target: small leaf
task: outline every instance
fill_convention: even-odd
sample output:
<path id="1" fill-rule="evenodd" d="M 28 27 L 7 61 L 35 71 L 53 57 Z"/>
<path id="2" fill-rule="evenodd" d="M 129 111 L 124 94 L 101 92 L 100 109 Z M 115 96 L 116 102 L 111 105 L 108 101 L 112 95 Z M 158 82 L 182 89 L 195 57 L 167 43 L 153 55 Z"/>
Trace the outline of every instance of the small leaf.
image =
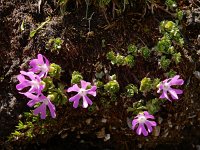
<path id="1" fill-rule="evenodd" d="M 32 31 L 31 31 L 29 36 L 30 38 L 34 37 L 37 31 L 38 30 L 34 30 Z"/>

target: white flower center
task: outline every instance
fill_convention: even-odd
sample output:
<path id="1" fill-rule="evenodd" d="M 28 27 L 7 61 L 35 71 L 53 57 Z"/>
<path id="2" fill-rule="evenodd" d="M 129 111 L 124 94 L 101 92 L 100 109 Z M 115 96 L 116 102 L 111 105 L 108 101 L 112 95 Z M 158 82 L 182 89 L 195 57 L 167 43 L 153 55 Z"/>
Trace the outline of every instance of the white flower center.
<path id="1" fill-rule="evenodd" d="M 139 116 L 141 117 L 137 117 L 139 118 L 137 119 L 139 124 L 141 124 L 145 122 L 147 120 L 145 116 Z"/>
<path id="2" fill-rule="evenodd" d="M 40 83 L 37 81 L 33 80 L 32 82 L 31 80 L 31 85 L 35 88 L 39 88 Z"/>
<path id="3" fill-rule="evenodd" d="M 43 103 L 46 105 L 48 105 L 49 102 L 48 99 L 44 99 Z"/>
<path id="4" fill-rule="evenodd" d="M 86 94 L 86 90 L 82 88 L 79 90 L 79 94 L 82 96 L 85 96 Z"/>
<path id="5" fill-rule="evenodd" d="M 47 72 L 48 70 L 48 66 L 45 64 L 41 65 L 38 65 L 38 66 L 42 72 Z"/>
<path id="6" fill-rule="evenodd" d="M 163 85 L 163 89 L 164 91 L 168 91 L 170 87 L 169 84 L 170 83 L 164 83 Z"/>

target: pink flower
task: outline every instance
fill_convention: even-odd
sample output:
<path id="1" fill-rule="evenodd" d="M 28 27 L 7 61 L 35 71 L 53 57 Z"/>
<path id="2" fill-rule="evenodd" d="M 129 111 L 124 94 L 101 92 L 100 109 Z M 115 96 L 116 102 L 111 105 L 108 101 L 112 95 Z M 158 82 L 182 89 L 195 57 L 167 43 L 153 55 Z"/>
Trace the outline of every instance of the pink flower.
<path id="1" fill-rule="evenodd" d="M 82 97 L 83 99 L 83 108 L 87 108 L 89 103 L 89 105 L 92 105 L 92 101 L 88 98 L 87 94 L 89 94 L 95 96 L 96 96 L 96 91 L 97 87 L 95 86 L 93 86 L 89 89 L 86 88 L 90 85 L 92 84 L 89 82 L 87 82 L 83 80 L 81 80 L 81 88 L 79 88 L 77 84 L 73 85 L 72 87 L 68 88 L 67 92 L 73 92 L 71 91 L 78 92 L 77 94 L 69 99 L 70 102 L 74 102 L 73 105 L 74 108 L 77 108 L 79 103 L 80 98 Z"/>
<path id="2" fill-rule="evenodd" d="M 136 133 L 139 135 L 141 135 L 141 133 L 145 136 L 147 136 L 149 132 L 150 133 L 151 133 L 153 129 L 151 128 L 157 125 L 155 121 L 148 120 L 150 119 L 154 119 L 154 116 L 149 114 L 147 111 L 142 112 L 144 113 L 139 113 L 134 119 L 132 122 L 132 127 L 133 131 L 136 127 L 136 125 L 138 125 L 137 128 Z"/>
<path id="3" fill-rule="evenodd" d="M 39 76 L 36 75 L 32 72 L 30 72 L 20 71 L 21 74 L 17 76 L 17 80 L 18 79 L 20 83 L 16 85 L 16 89 L 20 91 L 28 87 L 30 87 L 28 91 L 28 92 L 32 93 L 36 93 L 36 94 L 40 95 L 45 86 L 42 82 Z"/>
<path id="4" fill-rule="evenodd" d="M 24 93 L 24 95 L 31 99 L 27 104 L 29 107 L 33 107 L 34 105 L 38 103 L 43 103 L 39 106 L 33 111 L 34 115 L 42 114 L 40 115 L 41 119 L 45 119 L 46 117 L 46 107 L 48 107 L 50 111 L 51 117 L 53 118 L 57 117 L 56 116 L 55 110 L 56 112 L 55 106 L 51 103 L 50 98 L 45 96 L 42 94 L 39 96 L 37 96 L 27 92 L 28 93 Z"/>
<path id="5" fill-rule="evenodd" d="M 183 91 L 179 89 L 175 89 L 170 86 L 177 85 L 183 85 L 184 83 L 185 82 L 181 79 L 178 78 L 181 76 L 177 75 L 172 78 L 167 79 L 161 82 L 158 86 L 159 89 L 158 89 L 157 93 L 160 93 L 162 89 L 162 93 L 160 97 L 159 98 L 163 99 L 165 98 L 169 100 L 170 102 L 171 100 L 168 95 L 168 92 L 171 96 L 171 97 L 173 100 L 178 99 L 178 95 L 176 94 L 182 94 L 183 92 Z"/>
<path id="6" fill-rule="evenodd" d="M 32 68 L 28 70 L 35 73 L 39 75 L 37 76 L 41 77 L 39 78 L 46 77 L 48 73 L 50 67 L 49 62 L 47 58 L 41 54 L 38 54 L 37 57 L 39 58 L 31 60 L 29 64 Z"/>

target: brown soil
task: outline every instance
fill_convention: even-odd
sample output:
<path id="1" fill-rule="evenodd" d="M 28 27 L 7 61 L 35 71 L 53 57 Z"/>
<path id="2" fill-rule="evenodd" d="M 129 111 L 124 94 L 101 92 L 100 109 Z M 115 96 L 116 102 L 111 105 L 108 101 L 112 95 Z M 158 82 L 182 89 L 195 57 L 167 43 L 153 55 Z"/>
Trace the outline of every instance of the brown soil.
<path id="1" fill-rule="evenodd" d="M 184 94 L 178 102 L 170 104 L 166 103 L 160 112 L 156 114 L 156 118 L 161 118 L 164 120 L 159 125 L 161 129 L 159 137 L 151 135 L 146 138 L 137 135 L 127 126 L 127 117 L 132 116 L 125 110 L 135 101 L 141 98 L 148 99 L 157 94 L 154 93 L 145 97 L 141 95 L 132 100 L 119 98 L 117 103 L 113 102 L 106 108 L 100 100 L 100 97 L 94 100 L 98 107 L 92 112 L 81 108 L 73 109 L 68 102 L 64 107 L 57 108 L 57 115 L 55 127 L 50 128 L 48 133 L 44 135 L 40 135 L 30 141 L 16 141 L 11 143 L 7 142 L 7 136 L 14 131 L 19 119 L 20 114 L 30 109 L 26 106 L 26 98 L 16 92 L 15 85 L 17 84 L 16 75 L 19 74 L 20 68 L 25 68 L 28 61 L 39 53 L 43 54 L 52 62 L 59 64 L 65 71 L 62 75 L 62 81 L 69 85 L 72 72 L 75 70 L 81 72 L 85 80 L 90 81 L 94 78 L 97 64 L 102 64 L 102 66 L 108 70 L 110 74 L 116 74 L 121 88 L 130 83 L 138 85 L 138 81 L 147 76 L 153 78 L 159 77 L 163 78 L 164 71 L 158 68 L 156 58 L 152 58 L 148 62 L 141 57 L 136 58 L 136 64 L 133 68 L 112 66 L 106 58 L 106 53 L 111 50 L 122 53 L 126 50 L 128 45 L 133 42 L 140 46 L 146 45 L 151 49 L 155 44 L 160 36 L 158 28 L 161 21 L 166 19 L 173 20 L 174 18 L 160 8 L 154 8 L 154 15 L 146 6 L 146 13 L 144 10 L 145 6 L 136 7 L 132 11 L 128 11 L 118 16 L 113 19 L 111 13 L 107 9 L 107 16 L 110 24 L 108 24 L 102 12 L 95 6 L 91 5 L 89 8 L 89 14 L 94 13 L 91 22 L 91 30 L 95 35 L 88 34 L 88 22 L 85 18 L 85 4 L 79 5 L 78 9 L 74 3 L 69 4 L 67 13 L 63 16 L 59 14 L 59 9 L 52 1 L 48 0 L 42 3 L 41 13 L 38 12 L 37 1 L 13 0 L 13 2 L 0 1 L 0 6 L 0 144 L 4 148 L 9 148 L 21 145 L 21 149 L 94 149 L 137 149 L 140 147 L 143 149 L 196 149 L 200 147 L 200 103 L 199 99 L 200 95 L 200 80 L 193 75 L 194 71 L 199 70 L 200 66 L 199 56 L 197 52 L 200 48 L 200 44 L 198 41 L 200 26 L 197 22 L 188 23 L 185 17 L 181 24 L 182 33 L 186 43 L 183 49 L 179 50 L 184 57 L 183 60 L 179 66 L 170 66 L 181 75 L 185 79 Z M 59 53 L 50 51 L 45 48 L 45 44 L 50 37 L 61 37 L 63 40 L 62 48 Z M 38 32 L 34 38 L 29 38 L 29 32 L 35 28 L 49 16 L 51 16 L 51 20 L 43 29 Z M 180 8 L 191 10 L 195 6 L 180 0 Z M 104 138 L 98 138 L 99 133 L 106 134 L 110 134 L 110 140 L 104 142 Z M 25 20 L 25 30 L 21 32 L 20 27 L 23 20 Z M 105 40 L 106 47 L 102 47 L 102 40 Z M 106 122 L 102 122 L 103 118 Z"/>

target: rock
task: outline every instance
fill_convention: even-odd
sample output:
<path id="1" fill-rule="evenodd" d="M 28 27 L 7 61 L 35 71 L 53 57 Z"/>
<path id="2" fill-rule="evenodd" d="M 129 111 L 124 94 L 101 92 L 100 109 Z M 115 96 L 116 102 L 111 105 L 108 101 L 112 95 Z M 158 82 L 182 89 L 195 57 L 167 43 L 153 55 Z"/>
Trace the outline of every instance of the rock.
<path id="1" fill-rule="evenodd" d="M 152 134 L 157 137 L 158 136 L 160 135 L 160 126 L 156 126 L 154 129 Z"/>
<path id="2" fill-rule="evenodd" d="M 105 136 L 105 128 L 103 128 L 98 132 L 96 134 L 98 139 L 99 138 L 104 138 Z"/>

